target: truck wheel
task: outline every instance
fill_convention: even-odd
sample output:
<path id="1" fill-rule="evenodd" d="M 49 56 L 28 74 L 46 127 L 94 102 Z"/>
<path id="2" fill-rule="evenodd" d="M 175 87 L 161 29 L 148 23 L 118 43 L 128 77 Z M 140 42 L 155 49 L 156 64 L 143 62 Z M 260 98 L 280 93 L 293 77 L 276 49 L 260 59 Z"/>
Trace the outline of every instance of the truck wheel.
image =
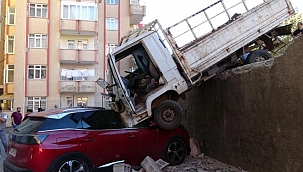
<path id="1" fill-rule="evenodd" d="M 183 108 L 176 102 L 172 100 L 164 100 L 157 105 L 154 111 L 154 112 L 153 116 L 155 121 L 160 128 L 167 130 L 171 130 L 177 128 L 181 123 L 181 118 L 184 114 Z"/>
<path id="2" fill-rule="evenodd" d="M 270 59 L 268 58 L 272 58 L 272 56 L 267 50 L 261 49 L 259 50 L 257 50 L 250 53 L 247 58 L 247 62 L 248 64 L 258 62 L 264 61 Z"/>

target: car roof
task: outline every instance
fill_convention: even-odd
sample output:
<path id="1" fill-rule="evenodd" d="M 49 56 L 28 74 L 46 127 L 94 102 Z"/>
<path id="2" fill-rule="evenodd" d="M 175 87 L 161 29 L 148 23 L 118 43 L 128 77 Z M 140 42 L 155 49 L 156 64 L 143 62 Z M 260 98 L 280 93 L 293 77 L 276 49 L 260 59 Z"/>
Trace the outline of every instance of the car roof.
<path id="1" fill-rule="evenodd" d="M 35 112 L 28 115 L 30 117 L 35 117 L 50 118 L 54 118 L 59 119 L 71 113 L 79 112 L 96 111 L 99 109 L 89 108 L 83 108 L 69 107 L 67 108 L 58 108 L 50 109 L 40 112 Z"/>

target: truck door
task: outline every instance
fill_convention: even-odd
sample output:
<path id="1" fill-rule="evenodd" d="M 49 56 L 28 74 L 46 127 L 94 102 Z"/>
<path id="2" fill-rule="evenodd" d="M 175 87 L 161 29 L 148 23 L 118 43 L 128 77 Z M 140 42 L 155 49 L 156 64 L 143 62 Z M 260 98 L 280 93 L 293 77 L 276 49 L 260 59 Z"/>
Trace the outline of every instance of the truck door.
<path id="1" fill-rule="evenodd" d="M 119 73 L 117 67 L 115 63 L 115 59 L 113 57 L 109 57 L 108 60 L 109 65 L 114 81 L 115 82 L 113 87 L 114 87 L 117 89 L 114 91 L 116 95 L 123 103 L 125 107 L 125 112 L 126 110 L 128 114 L 135 113 L 135 109 L 133 104 L 130 100 L 130 96 L 126 89 L 126 86 L 125 86 Z"/>

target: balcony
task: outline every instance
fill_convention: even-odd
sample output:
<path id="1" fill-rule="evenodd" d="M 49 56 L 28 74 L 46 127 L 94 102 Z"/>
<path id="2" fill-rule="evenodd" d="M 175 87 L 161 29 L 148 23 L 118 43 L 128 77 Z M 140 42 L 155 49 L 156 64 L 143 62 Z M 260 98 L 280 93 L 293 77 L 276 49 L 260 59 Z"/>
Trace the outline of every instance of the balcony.
<path id="1" fill-rule="evenodd" d="M 72 49 L 60 49 L 60 61 L 61 63 L 78 64 L 96 64 L 97 62 L 97 50 L 90 50 Z"/>
<path id="2" fill-rule="evenodd" d="M 92 93 L 96 91 L 96 85 L 95 83 L 97 79 L 94 69 L 89 70 L 87 69 L 78 70 L 66 69 L 61 69 L 60 72 L 60 93 L 64 92 L 83 93 Z"/>
<path id="3" fill-rule="evenodd" d="M 78 83 L 75 81 L 60 81 L 60 93 L 65 92 L 71 92 L 73 93 L 78 92 L 77 85 L 78 87 Z"/>
<path id="4" fill-rule="evenodd" d="M 143 6 L 135 3 L 131 3 L 130 6 L 130 24 L 135 25 L 137 25 L 139 21 L 141 21 L 146 14 L 146 6 Z"/>
<path id="5" fill-rule="evenodd" d="M 80 93 L 91 92 L 95 92 L 96 90 L 96 82 L 94 81 L 80 81 L 78 82 L 79 86 L 79 91 Z"/>
<path id="6" fill-rule="evenodd" d="M 78 20 L 61 19 L 60 22 L 60 33 L 66 35 L 75 35 L 92 36 L 96 36 L 97 34 L 97 23 L 96 21 Z"/>
<path id="7" fill-rule="evenodd" d="M 96 92 L 96 86 L 95 81 L 60 81 L 60 93 L 92 93 Z"/>

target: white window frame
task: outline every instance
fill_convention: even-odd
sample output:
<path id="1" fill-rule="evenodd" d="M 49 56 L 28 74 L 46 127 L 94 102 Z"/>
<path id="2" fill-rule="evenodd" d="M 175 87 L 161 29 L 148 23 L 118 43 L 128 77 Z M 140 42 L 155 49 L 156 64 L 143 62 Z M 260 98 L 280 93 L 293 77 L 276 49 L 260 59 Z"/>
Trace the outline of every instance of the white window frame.
<path id="1" fill-rule="evenodd" d="M 47 101 L 46 102 L 46 97 L 27 97 L 26 101 L 27 109 L 33 109 L 33 111 L 39 110 L 37 109 L 39 108 L 46 109 L 46 105 Z"/>
<path id="2" fill-rule="evenodd" d="M 75 49 L 75 40 L 68 40 L 68 49 Z"/>
<path id="3" fill-rule="evenodd" d="M 86 2 L 87 3 L 81 2 L 75 2 L 65 1 L 61 1 L 61 19 L 80 20 L 97 21 L 98 8 L 96 3 L 92 3 Z M 93 17 L 91 14 L 92 8 L 94 9 L 93 12 Z M 72 9 L 74 9 L 75 10 L 72 16 Z M 65 11 L 66 10 L 68 11 Z M 85 12 L 87 13 L 84 13 Z"/>
<path id="4" fill-rule="evenodd" d="M 88 40 L 76 40 L 77 44 L 77 49 L 82 50 L 87 50 L 88 46 L 87 48 L 88 44 Z"/>
<path id="5" fill-rule="evenodd" d="M 67 105 L 66 103 L 67 107 L 73 107 L 74 106 L 73 103 L 73 97 L 66 97 L 66 99 Z"/>
<path id="6" fill-rule="evenodd" d="M 46 66 L 40 65 L 29 65 L 28 68 L 28 79 L 46 79 Z"/>
<path id="7" fill-rule="evenodd" d="M 39 34 L 29 34 L 28 43 L 28 47 L 31 48 L 47 48 L 47 35 Z M 32 43 L 31 44 L 31 39 L 34 42 Z"/>
<path id="8" fill-rule="evenodd" d="M 14 83 L 14 65 L 10 64 L 7 64 L 5 69 L 4 70 L 4 83 Z M 13 72 L 12 81 L 9 80 L 9 72 Z"/>
<path id="9" fill-rule="evenodd" d="M 15 25 L 16 19 L 16 8 L 14 7 L 8 7 L 7 18 L 7 25 Z M 13 17 L 13 23 L 10 23 L 10 22 Z M 12 9 L 14 9 L 13 13 L 12 11 L 11 8 Z"/>
<path id="10" fill-rule="evenodd" d="M 106 30 L 118 30 L 119 27 L 118 18 L 106 18 Z"/>
<path id="11" fill-rule="evenodd" d="M 106 4 L 108 4 L 117 5 L 119 0 L 106 0 Z"/>
<path id="12" fill-rule="evenodd" d="M 15 35 L 7 35 L 6 44 L 6 48 L 5 46 L 6 50 L 6 53 L 9 54 L 15 54 Z M 12 42 L 12 48 L 12 52 L 9 52 L 9 48 L 10 46 L 8 45 L 11 45 L 10 42 Z"/>
<path id="13" fill-rule="evenodd" d="M 77 107 L 87 107 L 88 99 L 88 97 L 77 97 L 77 102 Z M 81 104 L 81 106 L 78 105 L 80 102 Z"/>
<path id="14" fill-rule="evenodd" d="M 34 17 L 43 18 L 47 18 L 47 12 L 48 8 L 47 4 L 29 4 L 29 17 Z M 34 10 L 34 15 L 31 15 L 31 10 Z M 38 10 L 40 10 L 40 14 L 38 16 Z"/>

